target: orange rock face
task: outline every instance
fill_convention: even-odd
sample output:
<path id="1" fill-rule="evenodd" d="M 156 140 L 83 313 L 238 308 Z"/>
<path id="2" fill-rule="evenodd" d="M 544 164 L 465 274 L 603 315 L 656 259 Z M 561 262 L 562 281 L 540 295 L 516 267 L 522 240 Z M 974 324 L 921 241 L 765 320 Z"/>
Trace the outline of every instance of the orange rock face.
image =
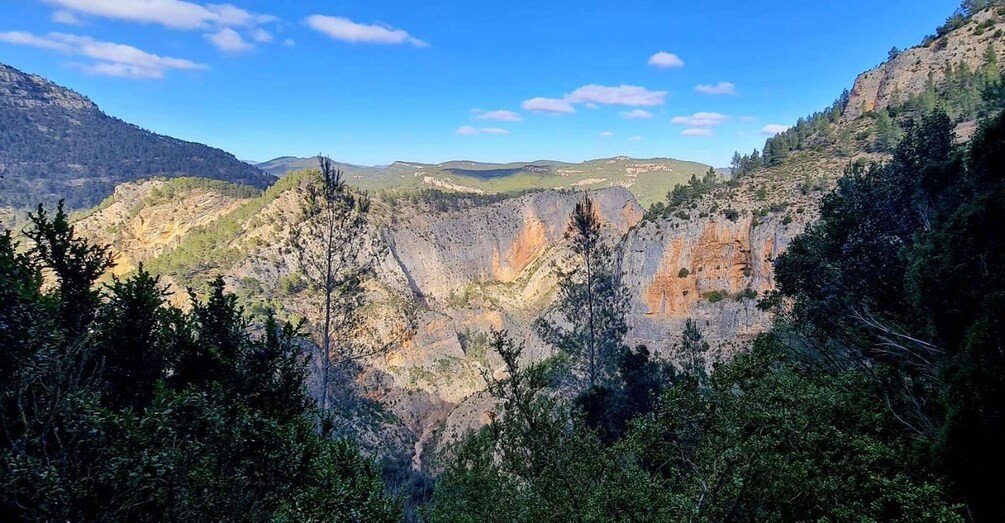
<path id="1" fill-rule="evenodd" d="M 537 218 L 527 218 L 520 232 L 508 249 L 505 256 L 501 256 L 498 248 L 493 251 L 493 276 L 498 281 L 506 283 L 514 281 L 522 271 L 542 254 L 548 242 L 545 224 Z"/>
<path id="2" fill-rule="evenodd" d="M 760 293 L 772 289 L 770 260 L 774 255 L 775 247 L 773 238 L 766 238 L 757 244 L 756 255 L 752 253 L 749 219 L 747 223 L 727 224 L 713 221 L 707 222 L 698 235 L 686 231 L 671 238 L 667 244 L 659 267 L 650 284 L 643 289 L 643 300 L 647 306 L 649 315 L 665 318 L 679 318 L 687 316 L 706 293 L 716 291 L 734 294 L 750 288 Z"/>

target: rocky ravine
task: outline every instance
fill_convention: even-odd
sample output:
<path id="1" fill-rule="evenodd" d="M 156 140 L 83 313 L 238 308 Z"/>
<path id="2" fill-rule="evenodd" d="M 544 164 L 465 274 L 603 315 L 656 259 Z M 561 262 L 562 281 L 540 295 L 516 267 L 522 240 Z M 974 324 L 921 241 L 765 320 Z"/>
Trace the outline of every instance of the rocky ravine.
<path id="1" fill-rule="evenodd" d="M 505 328 L 528 345 L 527 357 L 537 360 L 552 354 L 529 329 L 532 321 L 550 307 L 558 280 L 557 269 L 568 266 L 570 254 L 564 235 L 578 193 L 543 191 L 460 210 L 439 213 L 399 201 L 393 213 L 383 212 L 377 232 L 385 247 L 370 297 L 376 302 L 369 314 L 375 321 L 378 332 L 388 332 L 386 324 L 395 322 L 404 301 L 417 312 L 417 333 L 374 362 L 362 380 L 369 396 L 385 405 L 414 436 L 417 467 L 425 450 L 484 423 L 492 404 L 484 395 L 483 373 L 496 373 L 502 363 L 487 350 L 481 332 Z M 773 287 L 771 262 L 814 214 L 818 193 L 801 196 L 794 181 L 779 185 L 768 171 L 744 181 L 739 188 L 713 194 L 695 203 L 688 219 L 673 217 L 643 222 L 643 210 L 628 190 L 615 187 L 593 192 L 609 241 L 619 242 L 619 260 L 631 298 L 629 343 L 643 343 L 672 359 L 684 320 L 696 317 L 711 344 L 710 361 L 729 357 L 771 322 L 745 291 L 765 292 Z M 148 197 L 163 181 L 123 184 L 108 205 L 77 223 L 82 232 L 115 248 L 120 254 L 120 273 L 142 261 L 153 262 L 179 248 L 187 249 L 186 238 L 201 228 L 220 228 L 217 221 L 243 217 L 224 246 L 242 253 L 232 266 L 203 270 L 205 279 L 222 272 L 231 288 L 252 297 L 264 296 L 294 312 L 312 297 L 305 294 L 284 295 L 279 289 L 281 280 L 296 272 L 295 256 L 285 244 L 298 207 L 295 190 L 249 199 L 233 198 L 203 186 L 176 194 L 170 203 Z M 752 196 L 757 187 L 770 183 L 785 201 L 758 201 Z M 740 213 L 735 222 L 724 217 L 719 202 L 726 202 Z M 776 203 L 776 212 L 754 212 Z M 233 211 L 255 204 L 255 213 Z M 726 298 L 713 303 L 710 292 Z"/>

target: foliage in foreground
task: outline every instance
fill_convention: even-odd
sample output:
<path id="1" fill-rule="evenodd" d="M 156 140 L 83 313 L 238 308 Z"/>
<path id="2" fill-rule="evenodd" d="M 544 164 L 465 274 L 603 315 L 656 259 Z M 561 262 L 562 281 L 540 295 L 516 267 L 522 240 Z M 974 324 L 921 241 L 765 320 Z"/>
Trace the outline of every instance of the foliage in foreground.
<path id="1" fill-rule="evenodd" d="M 222 279 L 214 281 L 207 301 L 193 299 L 188 313 L 165 304 L 166 292 L 157 279 L 141 269 L 131 278 L 96 289 L 93 283 L 113 263 L 106 249 L 75 238 L 62 208 L 51 218 L 40 208 L 27 235 L 32 239 L 33 248 L 23 253 L 9 232 L 0 237 L 0 413 L 2 423 L 0 485 L 6 515 L 19 519 L 93 521 L 125 520 L 234 521 L 391 521 L 397 518 L 397 507 L 385 498 L 374 465 L 349 444 L 318 435 L 317 416 L 303 387 L 304 365 L 295 328 L 268 319 L 255 339 L 234 296 L 224 293 Z"/>
<path id="2" fill-rule="evenodd" d="M 867 168 L 853 167 L 823 204 L 820 221 L 795 240 L 775 264 L 780 293 L 773 302 L 792 304 L 787 321 L 800 327 L 804 345 L 800 355 L 804 365 L 825 370 L 869 372 L 882 385 L 883 399 L 902 426 L 927 452 L 927 460 L 950 480 L 954 491 L 977 520 L 1001 520 L 1005 513 L 1000 497 L 1005 485 L 999 473 L 1005 465 L 1005 451 L 1000 444 L 1005 435 L 1005 287 L 1000 276 L 1005 269 L 1005 237 L 1000 230 L 1005 218 L 1005 115 L 992 117 L 966 147 L 955 145 L 951 120 L 937 112 L 909 131 L 888 164 Z"/>
<path id="3" fill-rule="evenodd" d="M 538 365 L 522 369 L 511 363 L 512 342 L 498 338 L 495 344 L 509 366 L 511 378 L 491 387 L 504 406 L 497 420 L 462 443 L 438 485 L 428 514 L 431 521 L 811 521 L 824 520 L 961 521 L 935 477 L 913 472 L 918 457 L 880 400 L 876 386 L 863 374 L 813 375 L 801 372 L 782 357 L 775 337 L 762 338 L 754 352 L 719 368 L 703 387 L 695 376 L 682 380 L 664 393 L 657 409 L 636 419 L 624 437 L 608 447 L 575 412 L 545 392 L 547 378 Z"/>

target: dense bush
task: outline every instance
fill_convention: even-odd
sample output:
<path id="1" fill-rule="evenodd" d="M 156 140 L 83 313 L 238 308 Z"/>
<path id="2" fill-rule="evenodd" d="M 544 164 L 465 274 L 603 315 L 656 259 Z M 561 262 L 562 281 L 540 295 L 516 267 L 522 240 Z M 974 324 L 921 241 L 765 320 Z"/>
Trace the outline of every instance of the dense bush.
<path id="1" fill-rule="evenodd" d="M 112 263 L 107 250 L 76 238 L 61 207 L 52 218 L 39 208 L 27 233 L 32 247 L 24 252 L 9 232 L 0 237 L 0 450 L 0 489 L 7 518 L 61 521 L 268 521 L 393 521 L 397 516 L 395 504 L 384 498 L 376 468 L 350 444 L 330 440 L 304 388 L 305 369 L 296 328 L 268 318 L 254 338 L 235 297 L 224 292 L 222 280 L 216 279 L 206 300 L 192 299 L 189 313 L 166 304 L 167 291 L 142 267 L 132 277 L 96 289 L 95 282 Z"/>

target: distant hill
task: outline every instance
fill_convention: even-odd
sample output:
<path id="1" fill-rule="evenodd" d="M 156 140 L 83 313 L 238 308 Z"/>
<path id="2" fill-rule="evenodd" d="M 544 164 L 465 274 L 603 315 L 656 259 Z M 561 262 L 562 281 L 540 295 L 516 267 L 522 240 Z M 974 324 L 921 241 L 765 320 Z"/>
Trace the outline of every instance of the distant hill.
<path id="1" fill-rule="evenodd" d="M 561 189 L 599 189 L 609 187 L 623 187 L 629 189 L 644 207 L 661 200 L 676 184 L 686 184 L 693 174 L 700 176 L 708 171 L 709 165 L 666 158 L 638 159 L 621 156 L 576 163 L 570 163 L 546 160 L 500 164 L 468 161 L 451 161 L 433 165 L 400 161 L 384 167 L 367 167 L 340 163 L 349 183 L 369 190 L 402 191 L 406 192 L 427 189 L 435 189 L 454 193 L 487 194 L 519 193 L 530 190 Z M 316 159 L 285 156 L 261 163 L 255 166 L 276 176 L 316 166 Z"/>
<path id="2" fill-rule="evenodd" d="M 0 63 L 0 207 L 28 208 L 40 203 L 53 204 L 63 197 L 71 210 L 91 207 L 111 194 L 118 183 L 156 176 L 168 177 L 197 176 L 250 185 L 260 188 L 270 185 L 275 178 L 221 150 L 156 134 L 105 114 L 89 99 L 71 90 L 42 79 Z"/>

